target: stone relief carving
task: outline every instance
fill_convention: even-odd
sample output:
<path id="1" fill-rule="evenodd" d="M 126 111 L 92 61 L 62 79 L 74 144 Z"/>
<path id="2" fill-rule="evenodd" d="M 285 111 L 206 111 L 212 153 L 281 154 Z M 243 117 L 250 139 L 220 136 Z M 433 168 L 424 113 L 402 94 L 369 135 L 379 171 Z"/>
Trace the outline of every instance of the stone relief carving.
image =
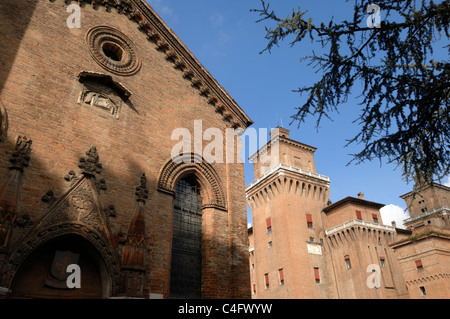
<path id="1" fill-rule="evenodd" d="M 85 71 L 79 74 L 79 80 L 82 84 L 82 88 L 77 103 L 83 105 L 99 109 L 107 112 L 117 119 L 119 119 L 122 107 L 131 95 L 131 93 L 122 85 L 118 82 L 114 81 L 111 76 L 105 75 L 101 73 L 85 72 Z"/>
<path id="2" fill-rule="evenodd" d="M 78 220 L 82 219 L 86 217 L 93 211 L 94 205 L 91 199 L 87 198 L 88 197 L 77 196 L 73 196 L 69 199 L 71 199 L 71 205 L 76 212 L 78 216 L 77 217 Z"/>
<path id="3" fill-rule="evenodd" d="M 100 83 L 97 83 L 93 81 L 84 82 L 83 86 L 82 91 L 79 98 L 78 103 L 101 109 L 106 111 L 116 118 L 119 119 L 123 101 L 121 97 L 116 93 L 114 89 Z"/>
<path id="4" fill-rule="evenodd" d="M 82 174 L 77 175 L 72 170 L 65 178 L 70 184 L 70 189 L 60 196 L 56 196 L 51 189 L 40 198 L 49 205 L 47 213 L 38 220 L 32 224 L 32 228 L 27 231 L 24 236 L 13 248 L 7 261 L 0 272 L 4 275 L 0 277 L 0 286 L 9 286 L 19 266 L 31 252 L 44 243 L 51 239 L 70 234 L 78 234 L 92 243 L 101 256 L 111 277 L 111 295 L 115 295 L 118 291 L 119 281 L 120 262 L 116 247 L 116 241 L 112 233 L 100 202 L 96 176 L 100 173 L 102 168 L 96 148 L 92 146 L 80 160 L 79 166 L 82 170 Z M 32 143 L 27 139 L 20 139 L 17 144 L 16 150 L 11 161 L 13 165 L 11 169 L 22 173 L 23 167 L 27 166 L 29 158 L 29 147 Z M 54 280 L 49 285 L 55 288 Z"/>
<path id="5" fill-rule="evenodd" d="M 14 226 L 20 213 L 20 200 L 22 185 L 22 175 L 25 168 L 29 165 L 32 141 L 32 140 L 24 136 L 18 136 L 15 147 L 10 159 L 11 165 L 5 178 L 0 183 L 0 252 L 8 251 L 10 242 Z"/>
<path id="6" fill-rule="evenodd" d="M 9 168 L 11 169 L 16 169 L 22 171 L 29 165 L 32 140 L 24 136 L 19 136 L 17 139 L 14 152 L 12 153 L 12 157 L 10 161 L 13 165 Z"/>

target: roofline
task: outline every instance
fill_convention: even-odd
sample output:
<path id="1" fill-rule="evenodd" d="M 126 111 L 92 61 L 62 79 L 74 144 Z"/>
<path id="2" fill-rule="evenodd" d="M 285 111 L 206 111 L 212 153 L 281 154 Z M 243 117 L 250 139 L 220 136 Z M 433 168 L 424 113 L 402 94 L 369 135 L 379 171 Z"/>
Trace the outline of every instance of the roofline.
<path id="1" fill-rule="evenodd" d="M 412 233 L 412 231 L 408 229 L 396 228 L 395 229 L 397 233 L 399 233 L 407 235 L 411 235 Z"/>
<path id="2" fill-rule="evenodd" d="M 379 209 L 387 205 L 379 203 L 378 203 L 357 198 L 351 197 L 347 197 L 345 198 L 340 200 L 322 209 L 323 212 L 327 213 L 336 208 L 346 204 L 357 204 L 362 206 L 371 207 Z"/>
<path id="3" fill-rule="evenodd" d="M 156 31 L 160 33 L 174 52 L 170 52 L 173 54 L 179 54 L 178 59 L 183 59 L 187 66 L 193 68 L 191 69 L 200 79 L 191 78 L 195 81 L 201 80 L 201 84 L 196 81 L 195 86 L 200 86 L 204 89 L 202 95 L 207 96 L 206 87 L 212 90 L 218 103 L 222 102 L 224 107 L 231 113 L 224 116 L 226 118 L 230 115 L 239 119 L 244 128 L 250 127 L 254 123 L 249 117 L 231 96 L 218 82 L 186 46 L 176 34 L 163 20 L 145 0 L 130 0 L 138 5 L 136 6 L 141 10 L 148 22 L 152 24 L 149 31 L 148 25 L 142 26 L 142 22 L 138 22 L 142 31 L 147 32 Z M 209 103 L 212 103 L 211 99 L 214 98 L 209 96 Z M 154 37 L 154 33 L 150 35 Z M 219 112 L 221 108 L 219 105 Z M 172 61 L 174 58 L 172 55 Z"/>
<path id="4" fill-rule="evenodd" d="M 175 69 L 180 70 L 180 75 L 191 82 L 193 87 L 199 91 L 199 94 L 205 98 L 209 104 L 213 106 L 218 114 L 222 115 L 222 119 L 232 128 L 239 128 L 246 129 L 254 123 L 237 103 L 230 95 L 205 68 L 174 32 L 163 20 L 145 0 L 104 0 L 102 1 L 92 1 L 91 5 L 108 7 L 109 11 L 113 8 L 120 14 L 124 14 L 132 21 L 136 23 L 139 30 L 147 36 L 147 40 L 156 44 L 156 49 L 164 53 L 169 63 L 173 63 Z M 82 0 L 73 0 L 73 1 L 86 3 Z"/>
<path id="5" fill-rule="evenodd" d="M 274 143 L 278 141 L 281 142 L 288 143 L 295 146 L 299 148 L 302 148 L 314 153 L 317 149 L 317 148 L 297 141 L 287 137 L 282 137 L 278 136 L 273 139 L 271 139 L 263 146 L 253 154 L 249 156 L 249 160 L 251 161 L 265 152 L 271 147 L 272 143 Z"/>
<path id="6" fill-rule="evenodd" d="M 446 189 L 444 190 L 450 191 L 450 187 L 448 187 L 448 186 L 433 182 L 431 182 L 419 188 L 415 191 L 414 190 L 407 193 L 399 196 L 400 198 L 405 199 L 405 198 L 410 196 L 415 192 L 422 191 L 430 187 L 435 186 L 439 188 Z"/>

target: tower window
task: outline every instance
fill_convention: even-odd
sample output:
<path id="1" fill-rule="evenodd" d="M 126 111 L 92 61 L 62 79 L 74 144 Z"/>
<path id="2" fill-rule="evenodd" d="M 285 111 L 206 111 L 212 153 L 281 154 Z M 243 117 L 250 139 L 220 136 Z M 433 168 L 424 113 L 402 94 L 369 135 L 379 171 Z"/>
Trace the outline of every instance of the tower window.
<path id="1" fill-rule="evenodd" d="M 344 257 L 347 269 L 351 269 L 352 268 L 350 258 L 348 255 Z"/>
<path id="2" fill-rule="evenodd" d="M 427 295 L 426 290 L 424 286 L 422 286 L 421 285 L 420 290 L 422 296 L 426 296 Z"/>
<path id="3" fill-rule="evenodd" d="M 284 273 L 283 269 L 279 269 L 279 277 L 280 285 L 284 285 Z"/>
<path id="4" fill-rule="evenodd" d="M 357 220 L 362 220 L 362 216 L 361 211 L 356 211 L 356 216 Z"/>
<path id="5" fill-rule="evenodd" d="M 267 272 L 264 276 L 265 284 L 265 288 L 268 289 L 269 287 L 269 275 Z"/>
<path id="6" fill-rule="evenodd" d="M 316 283 L 320 283 L 320 277 L 319 268 L 315 267 L 314 270 L 315 279 Z"/>
<path id="7" fill-rule="evenodd" d="M 271 219 L 272 218 L 267 218 L 266 221 L 267 233 L 271 233 L 272 232 Z"/>
<path id="8" fill-rule="evenodd" d="M 417 270 L 422 270 L 424 268 L 421 260 L 417 260 L 415 261 Z"/>
<path id="9" fill-rule="evenodd" d="M 378 216 L 376 214 L 372 214 L 373 222 L 377 224 L 378 224 Z"/>
<path id="10" fill-rule="evenodd" d="M 306 214 L 307 226 L 307 227 L 311 229 L 313 228 L 313 224 L 312 215 L 310 214 Z"/>

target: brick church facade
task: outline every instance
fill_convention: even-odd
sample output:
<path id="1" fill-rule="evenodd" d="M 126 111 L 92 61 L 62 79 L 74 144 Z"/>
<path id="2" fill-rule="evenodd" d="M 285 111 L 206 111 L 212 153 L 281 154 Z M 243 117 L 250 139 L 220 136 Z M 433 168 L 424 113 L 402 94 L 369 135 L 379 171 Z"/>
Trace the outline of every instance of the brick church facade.
<path id="1" fill-rule="evenodd" d="M 279 127 L 271 133 L 271 141 L 253 156 L 255 181 L 246 187 L 243 164 L 238 160 L 239 135 L 232 135 L 232 152 L 221 161 L 207 161 L 202 153 L 206 141 L 192 139 L 174 154 L 180 139 L 179 130 L 196 134 L 200 122 L 201 136 L 209 127 L 228 137 L 230 131 L 241 132 L 254 123 L 144 0 L 1 0 L 0 5 L 0 209 L 0 298 L 148 298 L 207 299 L 324 298 L 450 298 L 450 187 L 418 180 L 412 192 L 401 196 L 409 208 L 411 217 L 405 221 L 406 231 L 383 223 L 379 209 L 385 205 L 365 199 L 363 193 L 330 203 L 330 178 L 316 172 L 314 157 L 316 148 L 290 139 L 288 130 Z M 80 273 L 79 287 L 67 287 L 70 280 L 74 264 Z M 247 231 L 247 202 L 252 211 L 254 227 Z M 78 12 L 80 25 L 76 26 Z"/>
<path id="2" fill-rule="evenodd" d="M 328 200 L 330 192 L 330 178 L 316 172 L 314 157 L 315 148 L 293 140 L 289 138 L 289 129 L 277 128 L 271 132 L 271 141 L 253 155 L 255 181 L 246 187 L 247 200 L 252 211 L 253 224 L 249 231 L 249 251 L 252 299 L 389 299 L 450 298 L 450 187 L 417 179 L 413 191 L 403 196 L 411 217 L 404 221 L 406 229 L 397 228 L 395 223 L 384 225 L 379 210 L 386 205 L 367 200 L 361 192 L 355 197 L 347 197 L 334 203 Z"/>
<path id="3" fill-rule="evenodd" d="M 172 133 L 179 127 L 194 133 L 194 121 L 202 120 L 204 130 L 217 127 L 223 134 L 228 129 L 246 129 L 253 122 L 144 0 L 71 1 L 57 0 L 9 0 L 0 2 L 0 140 L 0 298 L 250 298 L 245 187 L 243 163 L 208 163 L 196 152 L 171 153 L 178 140 Z M 79 265 L 81 276 L 81 288 L 67 289 L 67 265 Z M 69 28 L 68 17 L 80 9 L 81 28 Z M 235 135 L 236 149 L 241 139 Z"/>

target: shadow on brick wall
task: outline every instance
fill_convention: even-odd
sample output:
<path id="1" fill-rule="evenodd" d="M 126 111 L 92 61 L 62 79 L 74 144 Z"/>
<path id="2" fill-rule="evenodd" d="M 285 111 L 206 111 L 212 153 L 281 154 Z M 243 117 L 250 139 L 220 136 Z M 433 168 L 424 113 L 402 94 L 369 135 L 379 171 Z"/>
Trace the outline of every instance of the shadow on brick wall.
<path id="1" fill-rule="evenodd" d="M 37 0 L 0 0 L 0 37 L 1 41 L 0 52 L 0 95 L 13 64 L 18 50 L 24 35 L 28 27 L 36 6 Z"/>

